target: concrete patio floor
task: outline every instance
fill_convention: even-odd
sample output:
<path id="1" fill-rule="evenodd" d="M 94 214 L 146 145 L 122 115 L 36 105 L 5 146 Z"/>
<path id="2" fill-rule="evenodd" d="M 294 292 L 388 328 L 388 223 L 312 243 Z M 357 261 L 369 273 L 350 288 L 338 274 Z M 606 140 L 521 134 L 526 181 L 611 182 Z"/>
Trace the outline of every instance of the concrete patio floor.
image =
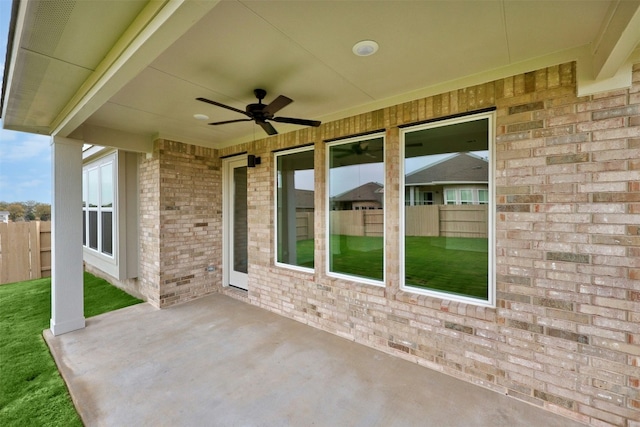
<path id="1" fill-rule="evenodd" d="M 45 337 L 86 426 L 460 426 L 558 426 L 566 427 L 583 425 L 530 405 L 304 325 L 226 296 L 217 294 L 160 311 L 147 304 L 141 304 L 87 319 L 87 328 L 56 337 L 45 331 Z"/>

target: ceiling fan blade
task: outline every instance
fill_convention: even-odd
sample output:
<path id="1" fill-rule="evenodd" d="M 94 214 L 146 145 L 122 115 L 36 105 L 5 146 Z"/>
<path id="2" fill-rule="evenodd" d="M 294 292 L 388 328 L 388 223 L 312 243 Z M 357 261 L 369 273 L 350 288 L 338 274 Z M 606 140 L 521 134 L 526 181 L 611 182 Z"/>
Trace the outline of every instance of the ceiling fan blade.
<path id="1" fill-rule="evenodd" d="M 223 104 L 201 97 L 197 97 L 196 100 L 213 105 L 233 111 L 240 113 L 244 115 L 249 116 L 245 111 Z"/>
<path id="2" fill-rule="evenodd" d="M 269 123 L 264 121 L 260 121 L 256 123 L 258 124 L 264 129 L 266 133 L 270 135 L 274 135 L 278 134 L 277 130 Z"/>
<path id="3" fill-rule="evenodd" d="M 273 101 L 263 109 L 263 111 L 272 115 L 281 109 L 293 102 L 293 100 L 285 96 L 280 95 Z"/>
<path id="4" fill-rule="evenodd" d="M 320 121 L 301 119 L 297 118 L 279 117 L 275 117 L 270 120 L 277 122 L 295 124 L 306 126 L 311 126 L 316 127 L 320 126 L 321 122 Z"/>
<path id="5" fill-rule="evenodd" d="M 210 125 L 220 125 L 232 123 L 241 122 L 252 121 L 252 119 L 237 119 L 236 120 L 232 120 L 216 122 L 207 123 Z"/>

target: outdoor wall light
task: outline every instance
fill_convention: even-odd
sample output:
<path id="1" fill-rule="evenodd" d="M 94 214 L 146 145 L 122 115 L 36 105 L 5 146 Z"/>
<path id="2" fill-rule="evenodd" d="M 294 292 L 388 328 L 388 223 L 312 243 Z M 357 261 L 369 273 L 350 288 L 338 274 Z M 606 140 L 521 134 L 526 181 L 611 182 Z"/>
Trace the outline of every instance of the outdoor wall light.
<path id="1" fill-rule="evenodd" d="M 248 162 L 247 166 L 251 168 L 255 167 L 257 165 L 261 164 L 261 157 L 258 157 L 254 155 L 248 155 L 247 158 Z"/>

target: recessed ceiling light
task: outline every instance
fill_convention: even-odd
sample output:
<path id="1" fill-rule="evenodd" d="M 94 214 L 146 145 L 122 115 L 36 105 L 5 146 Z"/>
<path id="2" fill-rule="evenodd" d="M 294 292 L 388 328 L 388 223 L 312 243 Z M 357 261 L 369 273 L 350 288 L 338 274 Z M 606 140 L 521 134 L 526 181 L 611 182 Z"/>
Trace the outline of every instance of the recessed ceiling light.
<path id="1" fill-rule="evenodd" d="M 197 120 L 203 120 L 201 121 L 209 120 L 209 116 L 208 116 L 204 114 L 194 114 L 193 117 Z"/>
<path id="2" fill-rule="evenodd" d="M 372 55 L 378 51 L 379 45 L 375 41 L 369 40 L 364 40 L 355 44 L 352 49 L 353 53 L 358 56 L 368 56 Z"/>

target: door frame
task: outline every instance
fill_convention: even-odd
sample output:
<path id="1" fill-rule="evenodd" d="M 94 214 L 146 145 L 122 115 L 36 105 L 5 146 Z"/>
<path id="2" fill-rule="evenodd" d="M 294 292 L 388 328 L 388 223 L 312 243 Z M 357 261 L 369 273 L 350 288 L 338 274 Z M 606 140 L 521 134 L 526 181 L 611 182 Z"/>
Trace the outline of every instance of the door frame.
<path id="1" fill-rule="evenodd" d="M 222 231 L 223 238 L 222 245 L 223 287 L 233 286 L 241 289 L 248 290 L 248 280 L 242 283 L 232 284 L 231 280 L 233 265 L 232 266 L 233 259 L 232 255 L 233 245 L 233 186 L 233 172 L 236 167 L 247 167 L 247 155 L 243 154 L 223 159 L 222 160 Z"/>

